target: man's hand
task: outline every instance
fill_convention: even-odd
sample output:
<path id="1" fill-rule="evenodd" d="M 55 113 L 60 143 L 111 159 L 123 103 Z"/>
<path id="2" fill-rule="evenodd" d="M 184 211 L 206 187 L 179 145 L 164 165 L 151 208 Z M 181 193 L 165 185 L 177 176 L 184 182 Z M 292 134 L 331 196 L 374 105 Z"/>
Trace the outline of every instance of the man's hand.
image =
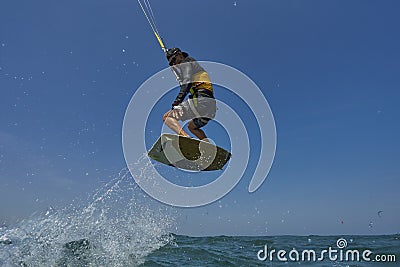
<path id="1" fill-rule="evenodd" d="M 178 120 L 179 120 L 179 118 L 183 115 L 183 111 L 181 106 L 178 105 L 180 104 L 173 106 L 172 105 L 172 110 L 170 111 L 169 116 L 170 116 Z"/>

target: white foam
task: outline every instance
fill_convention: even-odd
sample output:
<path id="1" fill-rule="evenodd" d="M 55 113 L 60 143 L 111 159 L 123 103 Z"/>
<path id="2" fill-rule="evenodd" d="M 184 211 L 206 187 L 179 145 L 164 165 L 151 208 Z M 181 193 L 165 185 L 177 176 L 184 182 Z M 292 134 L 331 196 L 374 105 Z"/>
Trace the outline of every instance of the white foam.
<path id="1" fill-rule="evenodd" d="M 146 255 L 170 242 L 174 238 L 169 234 L 174 224 L 174 217 L 170 208 L 146 197 L 136 185 L 128 170 L 124 170 L 108 184 L 98 190 L 87 204 L 82 207 L 72 205 L 58 211 L 51 209 L 22 222 L 12 227 L 1 229 L 0 236 L 7 236 L 7 244 L 0 244 L 3 248 L 0 257 L 3 265 L 50 266 L 54 265 L 71 266 L 133 266 L 143 263 Z M 146 166 L 138 162 L 138 172 L 146 179 Z"/>

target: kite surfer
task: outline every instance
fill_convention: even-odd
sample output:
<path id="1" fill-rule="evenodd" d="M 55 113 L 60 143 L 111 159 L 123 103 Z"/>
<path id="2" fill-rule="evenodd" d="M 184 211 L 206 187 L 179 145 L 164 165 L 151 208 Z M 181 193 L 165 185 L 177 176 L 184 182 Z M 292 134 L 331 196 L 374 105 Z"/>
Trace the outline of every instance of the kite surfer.
<path id="1" fill-rule="evenodd" d="M 190 137 L 180 124 L 179 121 L 188 121 L 188 128 L 192 134 L 201 140 L 208 141 L 207 136 L 201 128 L 205 126 L 209 121 L 215 117 L 216 109 L 216 102 L 214 97 L 213 88 L 207 73 L 194 58 L 190 57 L 186 52 L 182 52 L 179 48 L 167 49 L 165 53 L 169 63 L 179 82 L 180 86 L 180 90 L 172 105 L 172 109 L 168 111 L 163 115 L 163 119 L 166 125 L 178 134 L 186 137 Z M 185 98 L 189 93 L 189 97 L 186 101 Z"/>
<path id="2" fill-rule="evenodd" d="M 168 61 L 171 70 L 179 83 L 180 89 L 175 99 L 172 103 L 172 109 L 168 110 L 163 116 L 163 120 L 168 127 L 174 131 L 178 135 L 162 134 L 152 147 L 148 152 L 149 157 L 164 164 L 188 170 L 221 170 L 230 158 L 231 153 L 223 149 L 212 144 L 202 129 L 211 120 L 215 118 L 217 108 L 212 84 L 208 74 L 205 70 L 194 58 L 190 57 L 188 53 L 181 51 L 178 47 L 167 49 L 161 36 L 157 28 L 153 11 L 148 0 L 142 2 L 137 0 L 156 38 Z M 192 139 L 186 131 L 184 130 L 179 121 L 186 122 L 188 120 L 187 127 L 192 134 L 196 136 L 199 140 Z M 206 141 L 207 144 L 198 140 Z M 180 147 L 175 147 L 178 143 Z M 189 95 L 188 99 L 185 98 Z"/>
<path id="3" fill-rule="evenodd" d="M 163 116 L 163 120 L 165 124 L 179 135 L 186 137 L 190 137 L 180 124 L 179 121 L 189 121 L 188 128 L 198 139 L 208 141 L 207 136 L 201 128 L 205 126 L 209 121 L 215 117 L 216 109 L 216 102 L 214 97 L 213 88 L 207 73 L 194 58 L 190 57 L 187 52 L 183 52 L 178 48 L 167 49 L 161 37 L 156 24 L 154 14 L 149 1 L 142 2 L 137 0 L 156 38 L 167 58 L 170 66 L 178 81 L 180 86 L 180 90 L 172 105 L 172 109 L 166 112 Z M 189 99 L 184 101 L 186 97 L 190 92 Z"/>

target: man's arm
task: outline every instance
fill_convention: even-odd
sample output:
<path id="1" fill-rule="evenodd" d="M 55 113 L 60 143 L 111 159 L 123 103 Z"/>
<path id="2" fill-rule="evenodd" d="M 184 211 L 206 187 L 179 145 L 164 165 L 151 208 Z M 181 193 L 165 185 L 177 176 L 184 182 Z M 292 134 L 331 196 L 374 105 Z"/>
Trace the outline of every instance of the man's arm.
<path id="1" fill-rule="evenodd" d="M 181 103 L 182 103 L 186 96 L 189 92 L 192 85 L 191 80 L 191 76 L 190 67 L 191 69 L 190 63 L 184 63 L 180 65 L 180 66 L 182 77 L 181 85 L 180 86 L 180 90 L 173 104 L 171 105 L 174 106 L 178 105 Z"/>

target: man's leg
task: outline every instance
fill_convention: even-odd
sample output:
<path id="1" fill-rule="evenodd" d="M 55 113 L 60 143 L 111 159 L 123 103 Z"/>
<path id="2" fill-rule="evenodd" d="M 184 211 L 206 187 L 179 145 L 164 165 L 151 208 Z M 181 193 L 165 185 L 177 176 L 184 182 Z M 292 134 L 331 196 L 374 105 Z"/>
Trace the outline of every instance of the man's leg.
<path id="1" fill-rule="evenodd" d="M 193 120 L 191 120 L 188 124 L 188 128 L 190 131 L 192 133 L 198 138 L 201 140 L 206 139 L 204 138 L 208 138 L 207 137 L 204 132 L 204 131 L 198 128 L 195 124 Z"/>
<path id="2" fill-rule="evenodd" d="M 177 114 L 178 110 L 170 110 L 165 113 L 163 117 L 163 120 L 167 126 L 178 134 L 186 137 L 190 137 L 183 129 L 182 127 L 179 123 L 177 119 L 179 114 Z"/>

